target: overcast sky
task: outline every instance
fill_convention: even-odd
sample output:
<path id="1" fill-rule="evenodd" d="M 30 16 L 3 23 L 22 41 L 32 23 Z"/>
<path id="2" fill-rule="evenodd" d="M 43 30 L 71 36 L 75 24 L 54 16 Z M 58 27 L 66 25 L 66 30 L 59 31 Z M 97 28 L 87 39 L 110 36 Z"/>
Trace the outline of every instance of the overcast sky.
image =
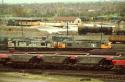
<path id="1" fill-rule="evenodd" d="M 86 2 L 93 1 L 91 2 L 102 1 L 120 1 L 118 0 L 3 0 L 5 4 L 6 3 L 13 3 L 11 4 L 15 3 L 13 4 L 18 3 L 49 3 L 54 2 L 52 3 L 57 2 L 66 2 L 64 3 L 70 2 L 74 2 L 72 3 L 79 2 Z M 2 0 L 1 1 L 0 3 L 2 3 Z M 125 0 L 121 0 L 123 1 Z"/>

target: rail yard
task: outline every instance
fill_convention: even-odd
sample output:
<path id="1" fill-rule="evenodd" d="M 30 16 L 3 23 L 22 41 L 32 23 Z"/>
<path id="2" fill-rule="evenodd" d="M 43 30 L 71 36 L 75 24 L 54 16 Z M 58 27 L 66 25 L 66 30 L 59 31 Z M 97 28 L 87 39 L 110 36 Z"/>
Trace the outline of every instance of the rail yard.
<path id="1" fill-rule="evenodd" d="M 99 31 L 100 27 L 95 28 L 93 27 L 83 29 L 81 30 L 86 32 L 86 34 L 80 30 L 77 31 L 81 33 L 80 34 L 74 35 L 68 34 L 70 35 L 54 34 L 39 34 L 43 31 L 38 31 L 37 29 L 33 28 L 24 28 L 26 29 L 30 29 L 26 32 L 29 32 L 35 29 L 35 34 L 34 32 L 35 37 L 29 37 L 29 34 L 26 34 L 24 29 L 23 28 L 24 32 L 19 28 L 16 30 L 20 30 L 21 36 L 19 37 L 14 37 L 16 31 L 11 33 L 6 30 L 10 28 L 10 26 L 5 28 L 3 32 L 4 34 L 8 33 L 8 35 L 4 36 L 1 37 L 0 42 L 0 57 L 1 71 L 10 71 L 15 72 L 14 70 L 16 70 L 16 72 L 19 72 L 22 70 L 27 73 L 32 73 L 31 70 L 35 73 L 39 73 L 44 72 L 51 75 L 61 75 L 82 76 L 87 77 L 89 76 L 95 78 L 108 79 L 113 78 L 111 79 L 119 78 L 119 80 L 124 80 L 125 57 L 124 34 L 118 34 L 117 30 L 116 32 L 112 34 L 112 29 L 107 29 L 112 27 L 105 26 L 105 30 L 104 28 L 102 32 Z M 14 31 L 15 27 L 10 29 L 12 30 L 13 29 Z M 22 33 L 24 37 L 20 37 L 22 36 Z M 93 76 L 93 73 L 97 73 L 95 74 Z M 40 35 L 37 37 L 35 36 Z M 95 29 L 90 29 L 93 28 Z M 108 31 L 110 30 L 111 32 Z M 107 33 L 109 34 L 104 34 Z"/>
<path id="2" fill-rule="evenodd" d="M 3 12 L 7 9 L 0 11 L 0 82 L 58 82 L 125 82 L 125 18 L 124 13 L 120 13 L 125 11 L 121 9 L 122 4 L 119 6 L 114 2 L 108 6 L 113 5 L 116 9 L 112 8 L 112 12 L 105 10 L 106 6 L 99 9 L 94 9 L 90 7 L 92 9 L 86 8 L 83 13 L 79 13 L 85 8 L 80 9 L 81 4 L 77 4 L 78 9 L 74 12 L 75 7 L 68 6 L 68 12 L 71 11 L 71 13 L 63 14 L 67 12 L 63 6 L 67 4 L 61 4 L 61 6 L 56 9 L 49 10 L 44 7 L 47 12 L 45 13 L 51 14 L 44 18 L 44 12 L 39 13 L 40 8 L 36 6 L 36 8 L 29 10 L 28 9 L 31 5 L 24 4 L 18 7 L 20 11 L 14 7 L 18 6 L 16 5 L 12 8 L 13 12 L 12 16 L 2 16 L 2 14 L 9 11 Z M 0 4 L 0 10 L 4 8 L 4 6 L 8 6 L 8 11 L 13 5 Z M 52 16 L 51 18 L 52 11 L 57 12 Z M 85 15 L 86 12 L 86 16 L 80 16 L 83 14 Z M 25 8 L 22 11 L 21 8 Z M 34 12 L 31 15 L 31 11 Z M 27 12 L 28 13 L 24 13 L 24 11 Z M 54 4 L 58 6 L 58 4 Z M 97 3 L 100 4 L 102 3 Z"/>

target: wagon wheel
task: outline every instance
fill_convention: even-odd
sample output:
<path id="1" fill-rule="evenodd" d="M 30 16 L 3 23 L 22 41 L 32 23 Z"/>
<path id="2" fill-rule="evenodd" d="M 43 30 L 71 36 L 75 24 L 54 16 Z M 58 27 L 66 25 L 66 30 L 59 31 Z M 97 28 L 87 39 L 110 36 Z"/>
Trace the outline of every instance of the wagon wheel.
<path id="1" fill-rule="evenodd" d="M 3 67 L 4 66 L 7 66 L 10 60 L 9 58 L 8 58 L 3 61 L 5 62 L 2 62 Z"/>
<path id="2" fill-rule="evenodd" d="M 41 59 L 39 63 L 37 64 L 39 64 L 39 68 L 44 69 L 45 69 L 45 65 L 43 59 Z"/>
<path id="3" fill-rule="evenodd" d="M 41 65 L 42 59 L 37 58 L 37 56 L 35 56 L 31 58 L 28 63 L 32 65 L 29 66 L 33 67 L 37 67 Z"/>
<path id="4" fill-rule="evenodd" d="M 73 59 L 67 58 L 63 61 L 64 67 L 64 69 L 71 69 L 75 67 L 73 67 L 77 62 L 78 60 L 77 59 Z"/>

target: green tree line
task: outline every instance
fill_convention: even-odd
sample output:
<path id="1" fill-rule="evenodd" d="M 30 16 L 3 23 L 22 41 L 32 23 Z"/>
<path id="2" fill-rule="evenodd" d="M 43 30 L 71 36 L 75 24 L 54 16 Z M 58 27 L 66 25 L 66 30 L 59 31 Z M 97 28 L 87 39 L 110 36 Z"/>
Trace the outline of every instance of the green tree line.
<path id="1" fill-rule="evenodd" d="M 125 16 L 125 6 L 124 8 L 125 2 L 97 2 L 95 3 L 53 3 L 37 4 L 6 4 L 0 5 L 0 12 L 1 10 L 0 14 L 1 16 L 6 15 L 17 17 L 17 16 L 20 17 L 45 17 L 62 16 L 91 16 L 108 15 L 116 15 L 116 14 L 120 16 Z"/>

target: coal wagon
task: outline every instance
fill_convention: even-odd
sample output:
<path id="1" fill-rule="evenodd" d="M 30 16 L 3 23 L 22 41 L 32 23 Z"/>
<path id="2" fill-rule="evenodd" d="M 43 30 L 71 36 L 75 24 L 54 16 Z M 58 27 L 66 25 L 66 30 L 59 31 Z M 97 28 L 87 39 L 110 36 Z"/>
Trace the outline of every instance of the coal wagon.
<path id="1" fill-rule="evenodd" d="M 45 68 L 60 68 L 61 66 L 61 69 L 70 69 L 68 68 L 73 69 L 71 68 L 80 69 L 84 69 L 88 68 L 87 69 L 91 68 L 96 69 L 111 69 L 112 67 L 112 65 L 111 60 L 107 59 L 107 57 L 105 56 L 93 55 L 89 55 L 89 53 L 83 53 L 81 56 L 80 54 L 70 55 L 72 53 L 64 54 L 57 54 L 55 53 L 51 54 L 53 53 L 48 54 L 42 53 L 13 53 L 9 54 L 0 54 L 0 60 L 2 60 L 1 64 L 13 67 L 18 67 L 23 68 L 25 67 L 30 68 L 28 67 L 32 68 L 36 67 Z"/>

